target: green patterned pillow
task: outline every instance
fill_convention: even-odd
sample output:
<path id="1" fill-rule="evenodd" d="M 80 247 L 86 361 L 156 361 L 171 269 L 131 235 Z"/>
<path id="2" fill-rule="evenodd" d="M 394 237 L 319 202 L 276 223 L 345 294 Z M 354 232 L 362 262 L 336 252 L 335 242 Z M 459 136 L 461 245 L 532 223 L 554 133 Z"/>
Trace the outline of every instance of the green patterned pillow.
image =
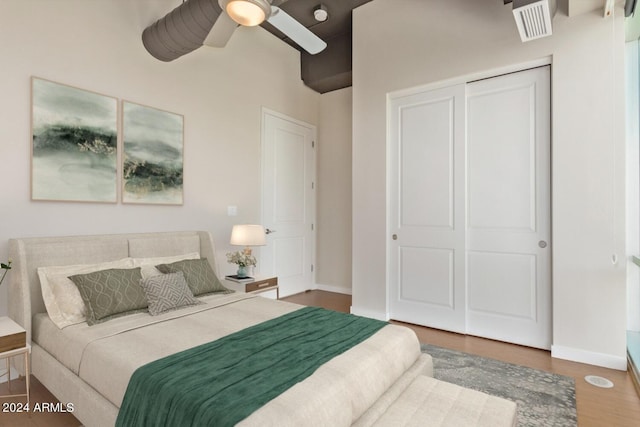
<path id="1" fill-rule="evenodd" d="M 144 290 L 149 304 L 149 313 L 153 316 L 183 307 L 201 304 L 203 303 L 194 297 L 185 280 L 182 271 L 177 273 L 163 274 L 149 277 L 141 280 L 140 284 Z"/>
<path id="2" fill-rule="evenodd" d="M 185 279 L 194 296 L 200 296 L 213 293 L 232 293 L 233 291 L 226 288 L 219 281 L 206 258 L 201 259 L 185 260 L 169 264 L 164 264 L 158 265 L 155 267 L 163 273 L 175 273 L 180 271 L 184 273 Z"/>
<path id="3" fill-rule="evenodd" d="M 134 312 L 142 311 L 147 308 L 148 304 L 144 291 L 140 284 L 142 278 L 140 268 L 132 269 L 108 269 L 86 274 L 70 276 L 69 279 L 75 283 L 87 308 L 87 322 L 90 326 L 117 317 Z"/>

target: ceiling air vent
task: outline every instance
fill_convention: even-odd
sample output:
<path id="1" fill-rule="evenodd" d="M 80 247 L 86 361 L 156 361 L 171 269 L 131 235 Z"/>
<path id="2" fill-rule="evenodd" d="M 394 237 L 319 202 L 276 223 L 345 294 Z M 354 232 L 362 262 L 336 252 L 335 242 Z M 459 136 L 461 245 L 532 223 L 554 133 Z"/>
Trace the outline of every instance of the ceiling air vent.
<path id="1" fill-rule="evenodd" d="M 552 27 L 551 23 L 552 11 L 548 0 L 513 0 L 513 12 L 520 35 L 523 42 L 532 40 L 551 35 L 552 33 Z"/>

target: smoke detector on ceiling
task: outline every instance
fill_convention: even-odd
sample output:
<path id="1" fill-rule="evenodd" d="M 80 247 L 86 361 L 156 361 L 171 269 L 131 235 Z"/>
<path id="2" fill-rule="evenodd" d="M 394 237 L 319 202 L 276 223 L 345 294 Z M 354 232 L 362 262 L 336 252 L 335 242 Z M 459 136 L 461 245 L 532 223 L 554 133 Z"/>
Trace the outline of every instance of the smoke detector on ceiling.
<path id="1" fill-rule="evenodd" d="M 525 42 L 552 35 L 552 26 L 551 21 L 552 17 L 555 12 L 555 1 L 547 0 L 513 0 L 513 13 L 520 35 L 522 41 Z"/>
<path id="2" fill-rule="evenodd" d="M 328 17 L 328 12 L 326 6 L 323 4 L 319 4 L 314 10 L 313 15 L 314 13 L 314 18 L 319 22 L 323 22 L 327 20 L 329 16 Z"/>

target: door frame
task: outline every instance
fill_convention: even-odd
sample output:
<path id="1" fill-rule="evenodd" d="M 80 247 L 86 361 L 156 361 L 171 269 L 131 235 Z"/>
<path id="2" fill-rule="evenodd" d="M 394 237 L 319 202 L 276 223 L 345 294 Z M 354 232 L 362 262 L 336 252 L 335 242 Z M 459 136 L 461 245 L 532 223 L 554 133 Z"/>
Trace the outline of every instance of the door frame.
<path id="1" fill-rule="evenodd" d="M 260 222 L 264 225 L 265 213 L 264 187 L 265 185 L 265 146 L 266 142 L 265 138 L 266 132 L 265 130 L 266 116 L 272 116 L 295 124 L 310 129 L 311 131 L 314 144 L 311 154 L 312 158 L 311 163 L 311 177 L 313 185 L 309 202 L 310 206 L 306 206 L 311 215 L 311 221 L 314 227 L 310 235 L 310 254 L 311 262 L 313 267 L 311 272 L 310 281 L 311 290 L 317 288 L 316 279 L 316 237 L 317 215 L 316 209 L 317 195 L 317 150 L 318 145 L 317 130 L 317 126 L 292 117 L 263 106 L 261 108 L 261 116 L 260 175 L 261 179 L 260 186 Z M 262 247 L 259 251 L 262 252 Z"/>
<path id="2" fill-rule="evenodd" d="M 459 76 L 448 79 L 389 92 L 386 97 L 386 205 L 385 238 L 386 246 L 385 279 L 386 283 L 385 290 L 385 316 L 388 321 L 390 317 L 391 288 L 393 279 L 390 266 L 394 248 L 391 235 L 393 226 L 392 221 L 391 203 L 392 197 L 392 174 L 391 153 L 393 142 L 392 127 L 393 101 L 417 93 L 431 91 L 461 84 L 467 84 L 479 80 L 486 79 L 539 67 L 550 66 L 550 87 L 553 88 L 553 71 L 552 56 L 547 56 L 538 59 L 491 69 Z M 551 131 L 550 138 L 550 197 L 549 201 L 551 242 L 553 239 L 553 151 L 553 124 L 550 116 L 550 127 Z M 550 299 L 549 304 L 551 336 L 551 345 L 553 343 L 553 249 L 550 246 Z M 550 101 L 550 106 L 553 110 L 553 95 L 551 92 Z"/>

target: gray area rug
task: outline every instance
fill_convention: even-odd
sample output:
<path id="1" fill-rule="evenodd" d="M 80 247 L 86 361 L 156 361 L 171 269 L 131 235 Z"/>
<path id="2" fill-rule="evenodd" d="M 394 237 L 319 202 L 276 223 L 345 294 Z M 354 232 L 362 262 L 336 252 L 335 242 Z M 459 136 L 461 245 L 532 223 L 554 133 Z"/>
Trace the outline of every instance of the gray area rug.
<path id="1" fill-rule="evenodd" d="M 423 343 L 422 351 L 431 355 L 434 362 L 434 378 L 511 400 L 517 402 L 517 418 L 519 427 L 530 426 L 577 426 L 577 420 L 575 394 L 575 382 L 572 378 L 457 351 L 446 349 Z"/>

